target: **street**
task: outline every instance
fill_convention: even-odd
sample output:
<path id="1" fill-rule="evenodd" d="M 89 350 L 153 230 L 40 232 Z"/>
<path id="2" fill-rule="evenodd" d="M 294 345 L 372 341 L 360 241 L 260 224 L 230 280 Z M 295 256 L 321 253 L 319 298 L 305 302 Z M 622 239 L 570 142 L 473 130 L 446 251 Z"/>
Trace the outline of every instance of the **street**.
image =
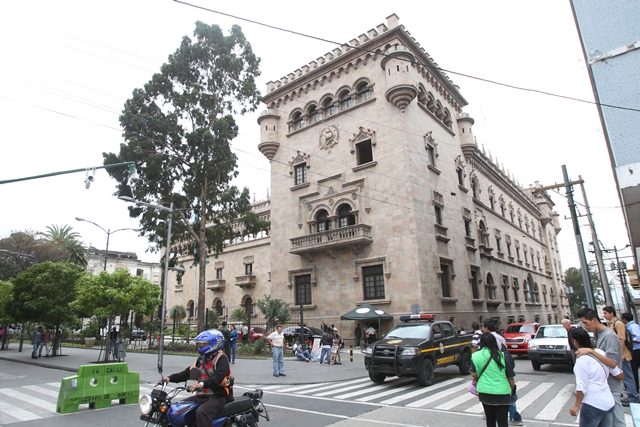
<path id="1" fill-rule="evenodd" d="M 311 370 L 334 370 L 339 368 L 291 363 L 287 384 L 251 384 L 243 378 L 237 378 L 236 395 L 255 387 L 262 387 L 265 392 L 264 400 L 272 422 L 261 421 L 261 425 L 298 427 L 303 416 L 305 427 L 336 426 L 344 427 L 368 425 L 395 426 L 448 426 L 483 425 L 481 405 L 467 390 L 469 378 L 458 375 L 455 367 L 436 370 L 436 383 L 430 387 L 420 387 L 411 379 L 389 378 L 382 386 L 370 382 L 363 368 L 361 377 L 335 381 L 303 383 L 304 370 L 296 370 L 299 366 Z M 92 410 L 83 405 L 78 413 L 61 415 L 55 412 L 60 379 L 72 374 L 67 371 L 0 360 L 0 425 L 13 427 L 60 426 L 70 427 L 81 426 L 141 425 L 137 405 L 120 405 L 114 402 L 112 407 L 101 410 Z M 568 409 L 573 400 L 573 375 L 568 367 L 546 366 L 539 372 L 532 371 L 529 360 L 517 359 L 516 366 L 519 395 L 518 406 L 527 426 L 576 426 L 576 419 L 568 415 Z M 149 392 L 152 385 L 143 380 L 141 394 Z M 264 368 L 269 369 L 271 361 L 263 359 Z"/>

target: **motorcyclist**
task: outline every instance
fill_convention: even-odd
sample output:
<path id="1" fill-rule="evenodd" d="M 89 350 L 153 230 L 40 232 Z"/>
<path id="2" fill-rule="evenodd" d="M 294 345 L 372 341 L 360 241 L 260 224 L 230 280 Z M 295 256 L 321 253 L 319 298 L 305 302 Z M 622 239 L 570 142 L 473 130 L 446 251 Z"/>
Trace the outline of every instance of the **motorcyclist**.
<path id="1" fill-rule="evenodd" d="M 189 386 L 189 391 L 197 393 L 185 400 L 197 402 L 200 406 L 196 409 L 196 426 L 203 427 L 211 425 L 211 421 L 221 412 L 226 403 L 232 399 L 230 383 L 229 378 L 231 374 L 229 362 L 227 357 L 222 350 L 224 346 L 224 338 L 221 332 L 215 329 L 211 329 L 202 332 L 195 338 L 197 350 L 200 355 L 193 365 L 187 367 L 184 371 L 163 377 L 163 382 L 182 382 L 189 379 L 191 369 L 196 368 L 200 369 L 199 382 Z"/>

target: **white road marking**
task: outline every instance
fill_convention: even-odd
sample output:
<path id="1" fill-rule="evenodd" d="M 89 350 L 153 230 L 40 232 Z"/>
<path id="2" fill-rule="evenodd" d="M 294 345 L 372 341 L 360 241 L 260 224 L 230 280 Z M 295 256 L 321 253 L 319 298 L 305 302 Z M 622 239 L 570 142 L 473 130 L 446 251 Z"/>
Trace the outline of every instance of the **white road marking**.
<path id="1" fill-rule="evenodd" d="M 4 413 L 15 419 L 19 421 L 28 421 L 38 419 L 43 417 L 34 413 L 23 409 L 15 405 L 12 405 L 1 399 L 0 400 L 0 413 Z"/>
<path id="2" fill-rule="evenodd" d="M 320 387 L 314 389 L 302 390 L 297 394 L 305 394 L 309 393 L 309 394 L 321 391 L 333 389 L 338 389 L 346 385 L 362 383 L 371 381 L 368 378 L 361 379 L 355 380 L 333 384 Z"/>
<path id="3" fill-rule="evenodd" d="M 535 417 L 535 419 L 542 420 L 554 420 L 558 415 L 565 405 L 573 395 L 574 384 L 567 384 L 562 388 L 558 394 L 554 396 L 551 400 Z"/>
<path id="4" fill-rule="evenodd" d="M 15 390 L 9 389 L 0 389 L 0 393 L 15 399 L 24 401 L 28 403 L 50 412 L 56 413 L 57 404 L 52 402 L 30 396 Z"/>
<path id="5" fill-rule="evenodd" d="M 460 384 L 446 390 L 430 395 L 424 398 L 410 403 L 404 406 L 415 408 L 423 407 L 428 405 L 433 402 L 441 399 L 467 388 L 467 384 Z"/>
<path id="6" fill-rule="evenodd" d="M 309 384 L 292 386 L 283 388 L 277 390 L 278 392 L 287 393 L 295 393 L 304 390 L 312 388 L 316 388 L 328 385 L 333 383 L 315 383 L 313 384 Z"/>
<path id="7" fill-rule="evenodd" d="M 398 396 L 379 402 L 382 404 L 390 405 L 406 400 L 410 399 L 413 397 L 428 393 L 460 382 L 469 380 L 465 378 L 454 378 L 443 382 L 429 387 L 423 387 L 411 392 Z"/>
<path id="8" fill-rule="evenodd" d="M 553 383 L 541 383 L 529 392 L 522 397 L 519 396 L 518 400 L 516 405 L 519 412 L 523 411 L 541 396 L 549 389 L 555 384 Z"/>
<path id="9" fill-rule="evenodd" d="M 375 394 L 357 399 L 357 401 L 362 402 L 369 402 L 369 401 L 400 392 L 415 387 L 415 384 L 399 387 L 393 387 L 385 391 Z"/>
<path id="10" fill-rule="evenodd" d="M 384 384 L 372 387 L 369 387 L 365 389 L 357 391 L 336 396 L 333 396 L 337 399 L 348 399 L 352 397 L 358 396 L 379 390 L 383 390 L 388 389 L 393 386 L 393 382 L 388 384 Z M 412 378 L 411 380 L 402 380 L 397 383 L 404 384 L 408 382 L 413 382 Z"/>
<path id="11" fill-rule="evenodd" d="M 26 385 L 28 386 L 23 386 L 20 388 L 24 388 L 44 395 L 53 397 L 57 399 L 59 393 L 39 386 L 33 385 Z"/>

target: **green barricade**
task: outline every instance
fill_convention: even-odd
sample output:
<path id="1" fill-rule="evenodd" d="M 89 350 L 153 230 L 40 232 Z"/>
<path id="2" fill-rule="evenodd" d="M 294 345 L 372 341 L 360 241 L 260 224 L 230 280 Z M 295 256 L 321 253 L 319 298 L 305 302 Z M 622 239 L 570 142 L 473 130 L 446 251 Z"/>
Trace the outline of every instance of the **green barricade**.
<path id="1" fill-rule="evenodd" d="M 139 373 L 129 372 L 127 363 L 110 363 L 98 365 L 83 365 L 78 368 L 77 375 L 64 378 L 61 383 L 58 397 L 57 408 L 58 413 L 65 413 L 78 412 L 80 404 L 89 404 L 90 409 L 110 407 L 112 400 L 117 400 L 122 404 L 128 404 L 137 403 L 139 399 Z"/>

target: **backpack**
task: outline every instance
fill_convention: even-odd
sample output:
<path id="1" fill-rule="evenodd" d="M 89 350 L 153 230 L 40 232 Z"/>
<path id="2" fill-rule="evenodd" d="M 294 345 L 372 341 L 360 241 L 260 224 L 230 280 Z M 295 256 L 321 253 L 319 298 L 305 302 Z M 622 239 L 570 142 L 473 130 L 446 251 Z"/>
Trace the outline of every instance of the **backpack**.
<path id="1" fill-rule="evenodd" d="M 625 324 L 625 331 L 624 344 L 626 348 L 630 351 L 633 351 L 633 337 L 632 337 Z M 619 321 L 620 320 L 616 321 L 619 322 Z"/>

